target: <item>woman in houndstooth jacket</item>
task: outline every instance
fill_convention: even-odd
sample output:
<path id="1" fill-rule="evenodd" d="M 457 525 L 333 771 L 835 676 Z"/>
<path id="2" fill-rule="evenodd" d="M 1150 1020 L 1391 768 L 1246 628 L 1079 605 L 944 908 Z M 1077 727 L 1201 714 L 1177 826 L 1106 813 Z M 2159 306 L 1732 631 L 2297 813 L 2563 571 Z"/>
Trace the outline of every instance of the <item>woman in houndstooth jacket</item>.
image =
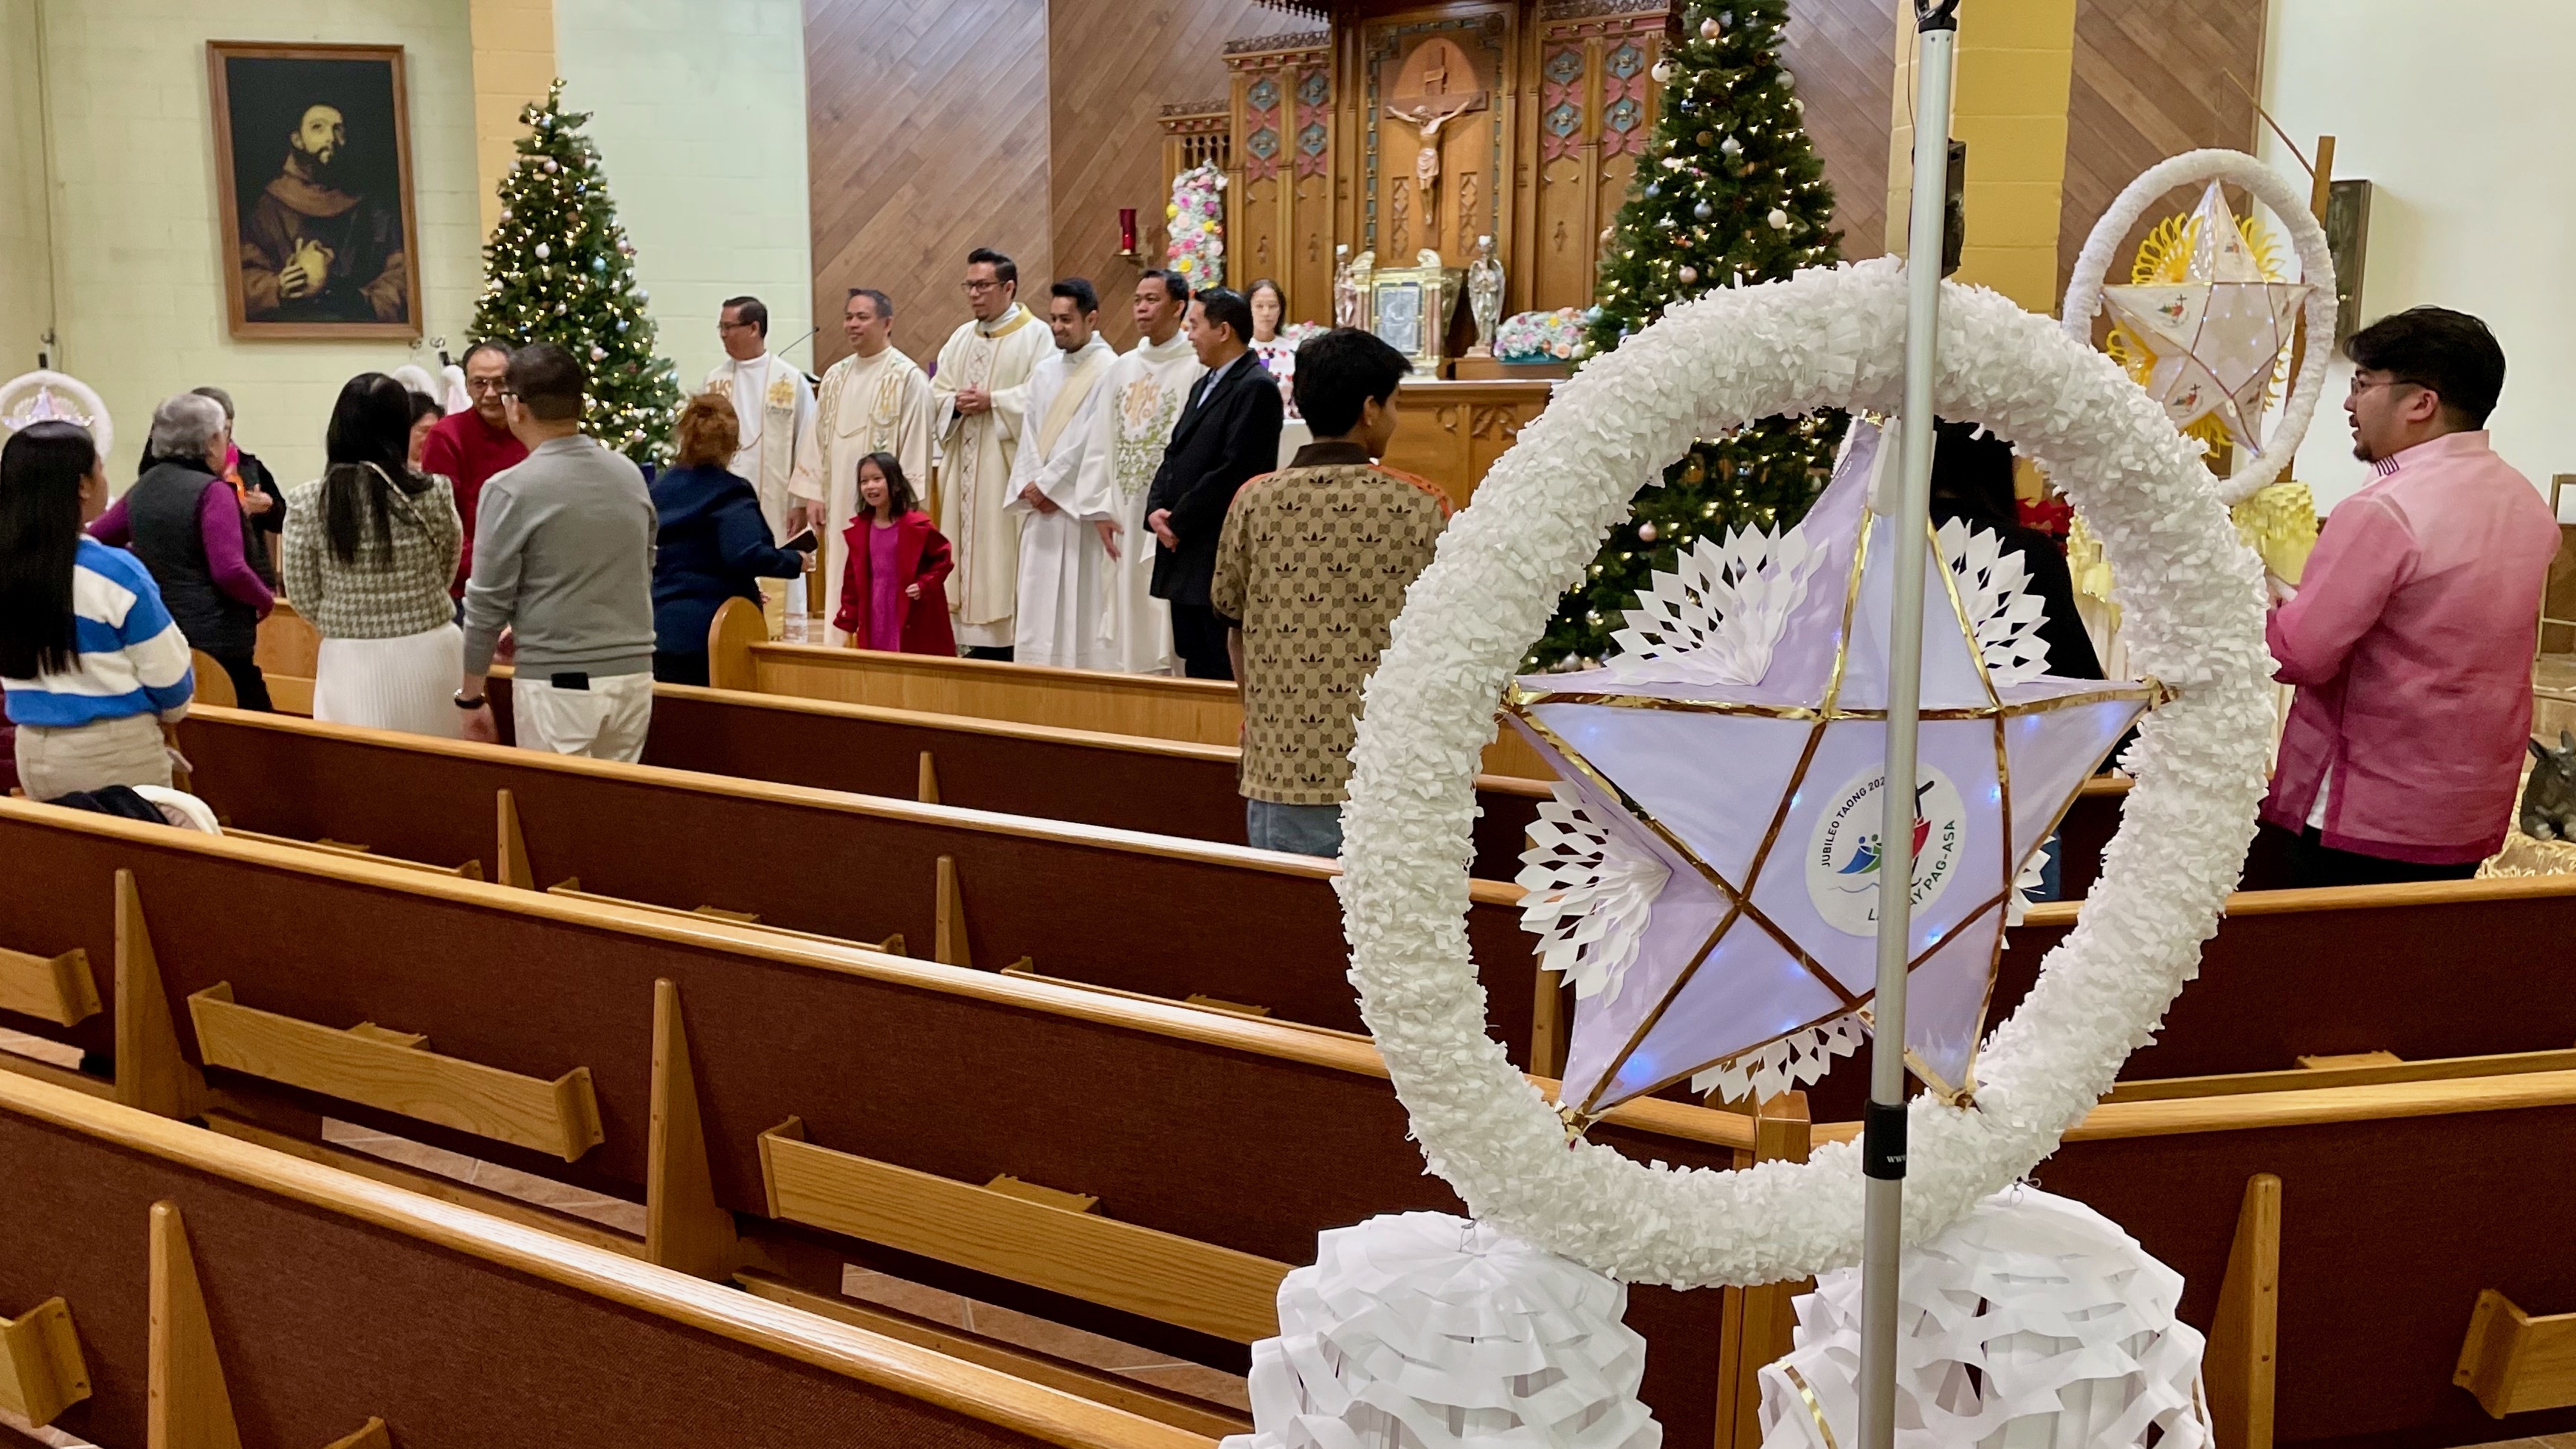
<path id="1" fill-rule="evenodd" d="M 326 439 L 326 473 L 289 493 L 282 568 L 288 598 L 321 635 L 312 712 L 319 720 L 451 737 L 459 734 L 459 714 L 450 697 L 461 667 L 462 641 L 449 591 L 464 536 L 448 478 L 416 472 L 407 461 L 412 418 L 409 390 L 388 375 L 367 372 L 347 382 L 334 408 Z"/>

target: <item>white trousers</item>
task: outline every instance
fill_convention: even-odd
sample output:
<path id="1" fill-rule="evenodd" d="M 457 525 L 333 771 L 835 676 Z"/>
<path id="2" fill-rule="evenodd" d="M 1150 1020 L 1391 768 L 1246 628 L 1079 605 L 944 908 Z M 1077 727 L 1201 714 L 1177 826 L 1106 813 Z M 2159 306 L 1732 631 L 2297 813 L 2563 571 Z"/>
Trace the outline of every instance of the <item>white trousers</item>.
<path id="1" fill-rule="evenodd" d="M 546 679 L 521 671 L 512 680 L 512 709 L 518 747 L 627 762 L 640 761 L 650 723 L 653 681 L 649 671 L 589 678 L 587 689 L 559 688 Z"/>

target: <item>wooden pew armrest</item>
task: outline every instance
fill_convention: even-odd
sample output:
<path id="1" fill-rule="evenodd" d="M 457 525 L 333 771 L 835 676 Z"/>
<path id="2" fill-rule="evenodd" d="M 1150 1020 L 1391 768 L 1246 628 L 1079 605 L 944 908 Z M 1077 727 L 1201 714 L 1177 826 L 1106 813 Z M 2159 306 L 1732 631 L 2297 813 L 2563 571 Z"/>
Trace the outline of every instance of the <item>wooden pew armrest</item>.
<path id="1" fill-rule="evenodd" d="M 68 1306 L 61 1297 L 53 1297 L 13 1319 L 0 1319 L 0 1407 L 39 1427 L 47 1426 L 73 1404 L 90 1397 L 93 1389 Z"/>

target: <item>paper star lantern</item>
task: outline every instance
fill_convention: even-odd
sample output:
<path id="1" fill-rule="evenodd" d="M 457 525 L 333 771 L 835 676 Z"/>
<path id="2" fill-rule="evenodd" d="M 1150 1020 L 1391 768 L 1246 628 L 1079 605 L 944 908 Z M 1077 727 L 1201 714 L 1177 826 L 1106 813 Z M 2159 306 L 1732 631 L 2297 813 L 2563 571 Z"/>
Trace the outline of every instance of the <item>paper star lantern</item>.
<path id="1" fill-rule="evenodd" d="M 1702 542 L 1629 611 L 1619 654 L 1595 671 L 1523 677 L 1509 693 L 1506 708 L 1563 781 L 1526 857 L 1524 922 L 1541 935 L 1546 962 L 1576 983 L 1578 1008 L 1560 1101 L 1585 1115 L 1729 1064 L 1738 1084 L 1770 1091 L 1817 1077 L 1832 1054 L 1855 1046 L 1874 991 L 1888 657 L 1896 525 L 1871 506 L 1875 478 L 1894 464 L 1878 430 L 1858 423 L 1833 482 L 1796 530 Z M 2148 705 L 2148 686 L 2046 676 L 2040 600 L 2024 592 L 2018 556 L 1955 524 L 1912 545 L 1937 550 L 1924 587 L 1924 640 L 1906 1056 L 1915 1074 L 1944 1095 L 1967 1092 L 2003 926 L 2017 914 L 2025 869 L 2098 764 Z"/>
<path id="2" fill-rule="evenodd" d="M 2102 298 L 2115 320 L 2154 351 L 2154 365 L 2145 385 L 2182 429 L 2214 414 L 2236 441 L 2252 446 L 2259 441 L 2255 426 L 2269 382 L 2294 331 L 2296 317 L 2313 286 L 2268 279 L 2247 246 L 2217 182 L 2211 183 L 2188 226 L 2192 252 L 2182 284 L 2105 287 Z"/>

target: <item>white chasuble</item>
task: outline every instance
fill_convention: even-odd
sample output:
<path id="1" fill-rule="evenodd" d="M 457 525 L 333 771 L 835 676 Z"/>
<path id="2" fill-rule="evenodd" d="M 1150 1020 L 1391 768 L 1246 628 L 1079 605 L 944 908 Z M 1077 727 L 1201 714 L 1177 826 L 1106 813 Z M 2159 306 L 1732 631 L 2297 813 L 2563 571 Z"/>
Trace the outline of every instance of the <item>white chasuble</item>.
<path id="1" fill-rule="evenodd" d="M 950 542 L 955 563 L 946 585 L 956 638 L 961 648 L 1008 647 L 1013 643 L 1020 520 L 1006 510 L 1017 449 L 1029 413 L 1027 383 L 1036 365 L 1055 348 L 1049 328 L 1016 303 L 1003 317 L 989 324 L 971 320 L 959 327 L 941 350 L 932 384 L 938 403 L 939 476 L 928 502 L 933 521 Z M 955 409 L 955 394 L 969 387 L 985 391 L 992 401 L 988 411 L 970 416 Z"/>
<path id="2" fill-rule="evenodd" d="M 1018 662 L 1076 668 L 1114 669 L 1104 626 L 1106 552 L 1094 525 L 1072 510 L 1081 462 L 1090 440 L 1092 411 L 1103 392 L 1098 385 L 1117 361 L 1113 348 L 1096 334 L 1083 347 L 1069 353 L 1058 350 L 1036 365 L 1029 384 L 1029 428 L 1018 451 L 1008 506 L 1021 525 L 1013 657 Z M 1042 513 L 1022 495 L 1032 483 L 1057 509 Z"/>
<path id="3" fill-rule="evenodd" d="M 1107 519 L 1117 522 L 1117 559 L 1105 562 L 1105 624 L 1112 668 L 1133 673 L 1171 673 L 1173 654 L 1168 605 L 1149 592 L 1156 540 L 1144 524 L 1146 495 L 1192 387 L 1204 372 L 1188 342 L 1178 332 L 1162 345 L 1146 339 L 1118 359 L 1099 386 L 1099 399 L 1091 418 L 1091 441 L 1083 453 L 1072 511 L 1086 520 Z"/>
<path id="4" fill-rule="evenodd" d="M 823 544 L 821 559 L 822 617 L 826 625 L 837 615 L 847 550 L 841 531 L 857 510 L 857 466 L 872 451 L 894 455 L 918 497 L 926 494 L 931 473 L 936 402 L 927 375 L 907 356 L 890 345 L 872 357 L 846 356 L 825 372 L 814 423 L 800 440 L 791 490 L 796 497 L 824 509 L 815 526 Z M 829 635 L 832 644 L 845 644 L 849 636 L 835 628 Z"/>
<path id="5" fill-rule="evenodd" d="M 788 537 L 784 525 L 790 506 L 792 480 L 802 442 L 813 426 L 815 396 L 801 371 L 775 355 L 744 362 L 728 359 L 709 373 L 701 390 L 729 393 L 738 422 L 739 445 L 730 470 L 753 484 L 776 543 Z"/>

